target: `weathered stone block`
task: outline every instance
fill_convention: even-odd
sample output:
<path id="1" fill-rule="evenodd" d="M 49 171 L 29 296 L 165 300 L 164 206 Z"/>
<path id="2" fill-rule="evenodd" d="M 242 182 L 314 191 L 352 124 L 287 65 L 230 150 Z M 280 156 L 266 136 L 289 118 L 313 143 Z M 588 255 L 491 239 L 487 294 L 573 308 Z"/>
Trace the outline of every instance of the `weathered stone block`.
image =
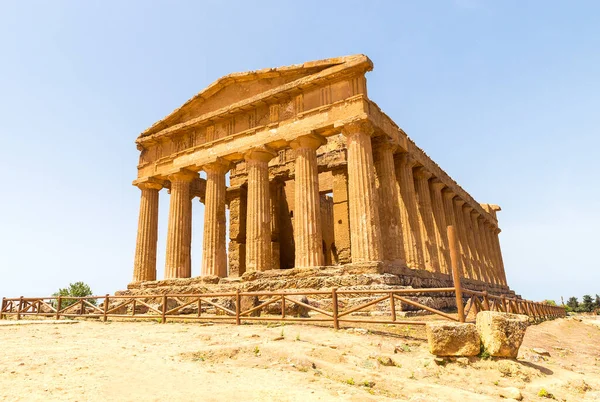
<path id="1" fill-rule="evenodd" d="M 433 322 L 427 324 L 426 329 L 430 352 L 431 353 L 438 356 L 472 356 L 477 355 L 480 351 L 480 340 L 475 324 L 448 322 Z"/>
<path id="2" fill-rule="evenodd" d="M 309 317 L 309 313 L 310 309 L 304 306 L 295 303 L 289 300 L 297 300 L 305 304 L 310 304 L 308 299 L 306 296 L 294 295 L 290 295 L 286 301 L 285 315 L 289 316 L 305 318 Z M 264 308 L 267 314 L 277 315 L 281 314 L 281 301 L 273 302 Z"/>
<path id="3" fill-rule="evenodd" d="M 528 325 L 528 316 L 490 311 L 482 311 L 477 314 L 476 321 L 477 330 L 484 346 L 491 356 L 516 358 Z"/>
<path id="4" fill-rule="evenodd" d="M 256 296 L 242 296 L 240 302 L 240 306 L 241 312 L 247 311 L 259 305 L 260 301 L 258 297 Z M 248 316 L 260 316 L 262 308 L 257 310 L 249 314 Z"/>

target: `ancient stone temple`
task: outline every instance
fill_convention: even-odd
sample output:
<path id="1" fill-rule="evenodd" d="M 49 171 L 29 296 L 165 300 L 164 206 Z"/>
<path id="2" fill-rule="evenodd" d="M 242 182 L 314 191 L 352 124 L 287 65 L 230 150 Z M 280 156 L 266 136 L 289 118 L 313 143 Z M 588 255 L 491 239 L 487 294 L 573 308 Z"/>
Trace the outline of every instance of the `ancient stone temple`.
<path id="1" fill-rule="evenodd" d="M 142 191 L 132 287 L 141 282 L 156 281 L 158 269 L 156 265 L 159 197 L 170 192 L 164 280 L 184 278 L 212 278 L 210 283 L 232 283 L 265 271 L 274 277 L 289 270 L 336 275 L 364 272 L 396 275 L 402 284 L 412 283 L 410 277 L 450 279 L 450 255 L 446 227 L 453 224 L 458 232 L 463 278 L 479 287 L 503 292 L 508 290 L 498 235 L 497 205 L 479 203 L 463 189 L 410 139 L 403 130 L 368 97 L 365 74 L 373 69 L 373 63 L 364 54 L 309 62 L 299 65 L 233 74 L 222 77 L 145 131 L 135 140 L 140 154 L 137 179 L 133 183 Z M 201 261 L 191 262 L 192 225 L 203 225 L 203 252 Z M 192 208 L 196 199 L 205 204 L 204 222 L 192 222 Z"/>

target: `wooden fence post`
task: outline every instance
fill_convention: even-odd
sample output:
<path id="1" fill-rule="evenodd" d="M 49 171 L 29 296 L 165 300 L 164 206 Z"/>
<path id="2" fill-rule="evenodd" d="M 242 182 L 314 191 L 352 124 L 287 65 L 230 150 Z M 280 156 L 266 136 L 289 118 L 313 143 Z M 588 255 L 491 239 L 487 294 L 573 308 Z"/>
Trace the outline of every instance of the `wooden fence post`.
<path id="1" fill-rule="evenodd" d="M 462 290 L 460 278 L 460 259 L 458 245 L 455 228 L 451 224 L 447 228 L 447 232 L 449 243 L 451 261 L 452 275 L 454 284 L 457 309 L 459 322 L 464 323 L 465 319 Z"/>
<path id="2" fill-rule="evenodd" d="M 332 288 L 332 311 L 334 328 L 337 330 L 339 329 L 338 312 L 338 301 L 337 288 Z"/>
<path id="3" fill-rule="evenodd" d="M 167 294 L 163 295 L 162 308 L 162 312 L 161 323 L 166 323 L 167 302 L 167 301 Z"/>
<path id="4" fill-rule="evenodd" d="M 284 295 L 282 295 L 281 298 L 281 316 L 282 320 L 285 319 L 286 300 Z"/>
<path id="5" fill-rule="evenodd" d="M 19 303 L 17 310 L 17 320 L 19 320 L 21 319 L 21 315 L 23 302 L 23 296 L 20 296 Z"/>
<path id="6" fill-rule="evenodd" d="M 395 322 L 396 320 L 396 313 L 395 302 L 394 293 L 392 292 L 390 292 L 390 305 L 392 317 L 392 321 Z"/>
<path id="7" fill-rule="evenodd" d="M 240 292 L 239 288 L 237 289 L 236 290 L 236 325 L 240 325 L 241 323 L 241 319 L 240 315 L 241 311 L 241 299 Z"/>
<path id="8" fill-rule="evenodd" d="M 56 320 L 59 320 L 60 318 L 60 313 L 62 301 L 62 296 L 59 295 L 57 299 L 56 317 Z"/>
<path id="9" fill-rule="evenodd" d="M 104 307 L 103 318 L 103 322 L 106 322 L 107 320 L 107 315 L 109 307 L 109 294 L 106 294 L 105 296 Z"/>

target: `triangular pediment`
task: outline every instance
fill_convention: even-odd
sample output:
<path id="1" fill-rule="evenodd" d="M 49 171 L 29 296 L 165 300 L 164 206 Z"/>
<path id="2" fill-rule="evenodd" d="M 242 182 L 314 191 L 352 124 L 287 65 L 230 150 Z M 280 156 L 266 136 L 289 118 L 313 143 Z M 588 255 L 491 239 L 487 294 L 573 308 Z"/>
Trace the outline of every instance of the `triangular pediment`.
<path id="1" fill-rule="evenodd" d="M 271 92 L 288 84 L 312 77 L 334 68 L 338 70 L 346 65 L 366 64 L 372 65 L 369 59 L 363 55 L 355 55 L 308 62 L 302 64 L 231 74 L 220 78 L 190 99 L 166 117 L 143 132 L 140 137 L 149 136 L 174 125 L 186 122 L 198 117 L 256 97 L 261 94 Z"/>

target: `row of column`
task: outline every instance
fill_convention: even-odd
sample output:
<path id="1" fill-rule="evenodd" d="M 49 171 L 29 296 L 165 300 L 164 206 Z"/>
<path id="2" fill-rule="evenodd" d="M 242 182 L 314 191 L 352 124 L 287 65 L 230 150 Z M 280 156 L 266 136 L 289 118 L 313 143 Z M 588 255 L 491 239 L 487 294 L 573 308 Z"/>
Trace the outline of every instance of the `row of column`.
<path id="1" fill-rule="evenodd" d="M 289 145 L 296 151 L 296 192 L 295 202 L 296 220 L 294 237 L 295 245 L 295 267 L 313 267 L 323 265 L 317 156 L 316 149 L 327 141 L 321 136 L 309 134 L 298 138 Z M 246 224 L 246 271 L 264 271 L 272 268 L 271 237 L 271 213 L 268 162 L 275 156 L 274 152 L 266 148 L 255 148 L 245 154 L 248 178 Z M 192 196 L 191 192 L 192 182 L 199 176 L 196 172 L 183 170 L 169 176 L 171 190 L 164 279 L 191 277 L 191 266 Z M 229 162 L 220 160 L 201 168 L 207 173 L 206 186 L 202 266 L 202 275 L 227 276 L 225 218 L 226 198 L 225 176 L 230 167 Z M 158 182 L 146 182 L 138 184 L 142 192 L 141 197 L 133 281 L 143 281 L 156 280 L 156 258 L 158 231 L 158 212 L 159 192 L 163 185 Z"/>
<path id="2" fill-rule="evenodd" d="M 385 260 L 404 260 L 409 268 L 422 268 L 434 272 L 450 273 L 450 253 L 446 229 L 449 224 L 455 226 L 459 235 L 459 242 L 462 261 L 462 276 L 495 284 L 506 285 L 506 280 L 498 238 L 499 229 L 458 196 L 442 182 L 421 166 L 406 152 L 394 153 L 396 148 L 385 139 L 377 138 L 373 141 L 375 160 L 373 170 L 367 165 L 362 169 L 375 172 L 374 186 L 378 189 L 379 200 L 370 197 L 371 203 L 378 204 L 382 241 L 385 246 L 382 252 Z M 363 137 L 362 142 L 370 146 L 371 129 L 366 125 L 348 138 L 348 146 L 360 143 L 353 138 L 358 136 Z M 353 162 L 349 149 L 348 157 L 349 173 Z M 355 248 L 352 242 L 353 258 Z M 351 227 L 353 219 L 351 214 L 350 219 Z M 349 179 L 349 187 L 353 184 Z"/>
<path id="3" fill-rule="evenodd" d="M 465 277 L 506 285 L 497 235 L 500 231 L 468 205 L 423 167 L 419 167 L 408 153 L 395 154 L 395 146 L 379 138 L 372 144 L 373 127 L 365 121 L 345 125 L 342 130 L 347 142 L 348 208 L 352 263 L 402 260 L 411 268 L 424 268 L 431 271 L 449 273 L 450 262 L 446 226 L 451 224 L 457 227 Z M 316 149 L 325 143 L 325 138 L 309 133 L 294 140 L 290 145 L 296 152 L 295 171 L 295 221 L 294 234 L 296 267 L 314 267 L 323 265 L 317 156 Z M 246 271 L 259 271 L 271 269 L 271 219 L 268 163 L 276 154 L 267 148 L 255 148 L 244 154 L 248 178 L 246 224 Z M 226 187 L 225 175 L 230 168 L 229 162 L 219 160 L 202 168 L 207 174 L 205 208 L 202 275 L 227 276 L 225 224 Z M 191 276 L 191 184 L 198 174 L 183 170 L 168 177 L 171 184 L 171 194 L 165 268 L 165 278 L 186 278 Z M 133 281 L 156 280 L 156 249 L 158 226 L 158 193 L 162 186 L 154 181 L 138 184 L 142 192 Z"/>
<path id="4" fill-rule="evenodd" d="M 435 272 L 450 273 L 450 253 L 446 229 L 449 224 L 458 228 L 464 277 L 506 286 L 506 281 L 498 239 L 499 230 L 424 168 L 416 165 L 416 161 L 407 152 L 395 153 L 396 147 L 384 138 L 378 137 L 372 142 L 373 128 L 367 121 L 345 125 L 342 130 L 347 139 L 347 151 L 349 211 L 352 263 L 372 261 L 404 261 L 409 268 L 424 269 Z"/>

